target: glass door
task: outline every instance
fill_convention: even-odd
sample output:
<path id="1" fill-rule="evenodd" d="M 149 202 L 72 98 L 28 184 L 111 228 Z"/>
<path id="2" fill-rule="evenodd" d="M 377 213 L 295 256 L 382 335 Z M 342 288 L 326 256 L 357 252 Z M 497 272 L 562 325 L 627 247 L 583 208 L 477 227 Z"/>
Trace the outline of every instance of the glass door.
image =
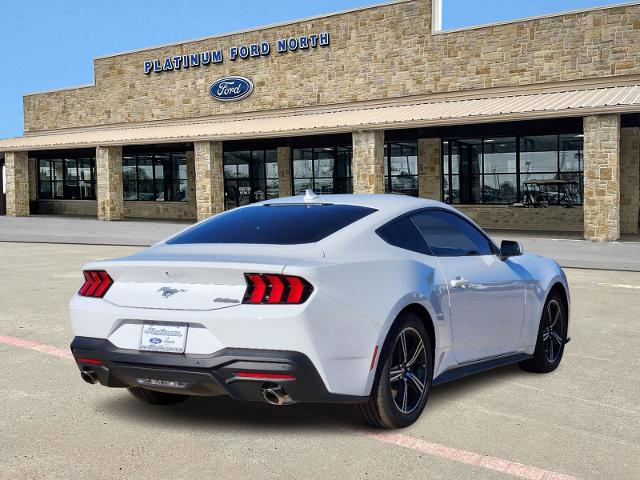
<path id="1" fill-rule="evenodd" d="M 230 209 L 278 197 L 279 192 L 278 179 L 277 150 L 248 150 L 224 151 L 225 209 Z"/>

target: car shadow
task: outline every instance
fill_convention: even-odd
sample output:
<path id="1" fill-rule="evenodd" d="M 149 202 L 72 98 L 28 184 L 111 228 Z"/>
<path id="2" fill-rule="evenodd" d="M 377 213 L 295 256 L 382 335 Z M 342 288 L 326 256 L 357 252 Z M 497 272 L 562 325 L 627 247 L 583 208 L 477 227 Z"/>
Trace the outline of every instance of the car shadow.
<path id="1" fill-rule="evenodd" d="M 109 391 L 109 395 L 97 406 L 99 410 L 115 419 L 124 419 L 132 423 L 147 424 L 161 424 L 178 428 L 231 431 L 239 428 L 257 431 L 293 431 L 298 430 L 334 433 L 338 430 L 366 429 L 360 417 L 356 406 L 347 404 L 297 404 L 281 407 L 272 406 L 264 403 L 235 401 L 227 397 L 193 397 L 183 404 L 168 407 L 147 405 L 119 389 Z M 510 365 L 433 387 L 426 413 L 435 414 L 454 398 L 459 401 L 475 395 L 480 391 L 492 388 L 500 381 L 514 379 L 526 374 L 515 365 Z"/>

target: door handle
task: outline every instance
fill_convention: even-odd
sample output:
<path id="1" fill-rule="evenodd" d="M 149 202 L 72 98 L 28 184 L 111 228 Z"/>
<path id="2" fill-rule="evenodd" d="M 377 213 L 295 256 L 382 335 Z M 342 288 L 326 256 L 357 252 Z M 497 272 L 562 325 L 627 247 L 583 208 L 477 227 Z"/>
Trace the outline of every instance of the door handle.
<path id="1" fill-rule="evenodd" d="M 450 284 L 452 288 L 459 288 L 464 289 L 468 287 L 469 287 L 470 283 L 467 279 L 461 277 L 457 277 L 455 280 L 451 280 Z"/>

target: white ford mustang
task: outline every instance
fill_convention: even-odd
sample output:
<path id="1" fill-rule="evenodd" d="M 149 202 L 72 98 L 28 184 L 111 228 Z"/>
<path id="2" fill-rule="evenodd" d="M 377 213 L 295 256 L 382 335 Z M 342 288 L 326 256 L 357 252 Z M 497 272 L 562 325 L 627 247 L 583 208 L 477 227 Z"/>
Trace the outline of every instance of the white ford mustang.
<path id="1" fill-rule="evenodd" d="M 229 211 L 197 224 L 152 247 L 129 257 L 86 264 L 84 285 L 70 303 L 71 319 L 75 336 L 71 348 L 85 382 L 127 388 L 136 397 L 151 404 L 175 404 L 193 395 L 210 396 L 226 395 L 239 400 L 262 401 L 277 405 L 299 402 L 357 403 L 366 421 L 378 427 L 395 428 L 411 425 L 423 411 L 432 385 L 515 362 L 529 372 L 551 372 L 559 365 L 568 339 L 569 291 L 566 276 L 556 262 L 533 254 L 523 254 L 518 243 L 505 241 L 499 249 L 479 227 L 452 207 L 434 201 L 393 195 L 331 195 L 319 197 L 308 191 L 307 196 L 272 200 Z"/>

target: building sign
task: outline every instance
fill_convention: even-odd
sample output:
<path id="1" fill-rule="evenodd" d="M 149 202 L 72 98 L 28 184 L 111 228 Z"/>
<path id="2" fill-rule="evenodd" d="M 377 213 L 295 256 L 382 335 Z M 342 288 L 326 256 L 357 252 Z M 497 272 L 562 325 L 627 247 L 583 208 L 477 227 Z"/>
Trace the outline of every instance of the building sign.
<path id="1" fill-rule="evenodd" d="M 226 77 L 218 80 L 210 86 L 210 95 L 217 100 L 225 102 L 242 100 L 248 96 L 253 92 L 254 86 L 251 80 L 241 77 L 234 76 L 232 77 Z"/>
<path id="2" fill-rule="evenodd" d="M 231 46 L 227 52 L 229 61 L 235 61 L 239 59 L 245 60 L 270 55 L 274 50 L 278 54 L 283 54 L 314 49 L 321 47 L 328 47 L 330 43 L 330 36 L 328 32 L 324 32 L 317 34 L 313 34 L 276 40 L 274 45 L 267 41 L 246 45 Z M 144 73 L 148 75 L 152 73 L 160 73 L 200 67 L 224 63 L 225 55 L 222 49 L 217 49 L 167 57 L 162 59 L 145 60 L 144 65 Z"/>

